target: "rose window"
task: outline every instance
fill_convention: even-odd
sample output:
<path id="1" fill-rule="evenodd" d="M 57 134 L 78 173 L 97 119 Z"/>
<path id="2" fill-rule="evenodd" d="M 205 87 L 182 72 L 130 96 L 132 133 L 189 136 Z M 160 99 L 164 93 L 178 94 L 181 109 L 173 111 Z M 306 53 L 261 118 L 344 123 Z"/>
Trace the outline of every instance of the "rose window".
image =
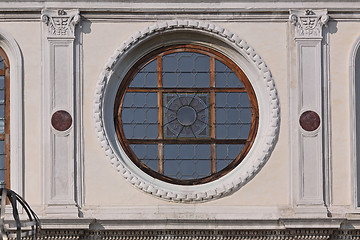
<path id="1" fill-rule="evenodd" d="M 115 125 L 119 141 L 126 153 L 136 166 L 152 177 L 171 183 L 183 185 L 194 185 L 212 181 L 224 175 L 239 165 L 249 151 L 256 136 L 259 116 L 257 101 L 252 87 L 243 71 L 227 57 L 212 49 L 195 45 L 177 45 L 158 49 L 148 54 L 137 62 L 130 70 L 121 84 L 117 94 L 115 106 Z"/>

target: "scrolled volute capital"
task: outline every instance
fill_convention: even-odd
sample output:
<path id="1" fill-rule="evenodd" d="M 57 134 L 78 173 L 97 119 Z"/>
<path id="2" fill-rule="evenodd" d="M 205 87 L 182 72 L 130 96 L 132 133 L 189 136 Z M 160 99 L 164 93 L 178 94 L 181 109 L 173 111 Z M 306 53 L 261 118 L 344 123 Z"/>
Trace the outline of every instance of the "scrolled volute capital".
<path id="1" fill-rule="evenodd" d="M 290 23 L 292 23 L 294 25 L 297 23 L 298 19 L 296 15 L 292 14 L 290 14 L 289 19 Z"/>
<path id="2" fill-rule="evenodd" d="M 75 9 L 70 10 L 58 9 L 57 10 L 51 9 L 43 9 L 42 12 L 41 17 L 41 21 L 43 22 L 47 25 L 48 31 L 48 36 L 53 37 L 74 37 L 75 35 L 75 27 L 80 21 L 80 17 L 79 10 L 73 10 Z"/>
<path id="3" fill-rule="evenodd" d="M 327 25 L 329 18 L 327 10 L 318 10 L 306 9 L 304 10 L 290 10 L 289 20 L 295 27 L 295 38 L 322 38 L 322 27 Z"/>
<path id="4" fill-rule="evenodd" d="M 49 16 L 45 14 L 42 14 L 41 17 L 41 21 L 45 23 L 47 25 L 49 21 Z"/>

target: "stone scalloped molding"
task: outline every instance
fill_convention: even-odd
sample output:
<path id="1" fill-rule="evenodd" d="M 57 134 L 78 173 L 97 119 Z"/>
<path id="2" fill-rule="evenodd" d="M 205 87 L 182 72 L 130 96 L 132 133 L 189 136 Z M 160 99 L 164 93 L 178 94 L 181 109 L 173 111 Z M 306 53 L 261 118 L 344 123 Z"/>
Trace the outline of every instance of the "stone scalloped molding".
<path id="1" fill-rule="evenodd" d="M 280 119 L 280 107 L 275 84 L 270 71 L 265 63 L 252 47 L 251 47 L 237 35 L 224 28 L 218 26 L 212 23 L 194 20 L 170 20 L 172 21 L 158 22 L 136 33 L 122 44 L 109 59 L 104 69 L 101 73 L 96 87 L 94 105 L 94 113 L 95 125 L 98 137 L 102 147 L 111 163 L 124 178 L 132 184 L 140 189 L 157 197 L 168 200 L 179 202 L 194 202 L 205 201 L 218 198 L 229 194 L 238 189 L 252 178 L 258 172 L 268 159 L 276 143 L 279 129 Z M 230 44 L 235 44 L 237 50 L 243 53 L 256 67 L 266 86 L 271 113 L 268 132 L 266 134 L 266 144 L 260 155 L 256 159 L 252 160 L 252 165 L 248 171 L 232 181 L 230 184 L 220 184 L 215 189 L 207 191 L 201 191 L 194 193 L 187 193 L 168 190 L 148 182 L 144 180 L 126 167 L 113 151 L 105 132 L 102 115 L 103 99 L 107 83 L 119 58 L 130 48 L 138 42 L 156 34 L 167 31 L 172 29 L 195 30 L 219 35 Z"/>

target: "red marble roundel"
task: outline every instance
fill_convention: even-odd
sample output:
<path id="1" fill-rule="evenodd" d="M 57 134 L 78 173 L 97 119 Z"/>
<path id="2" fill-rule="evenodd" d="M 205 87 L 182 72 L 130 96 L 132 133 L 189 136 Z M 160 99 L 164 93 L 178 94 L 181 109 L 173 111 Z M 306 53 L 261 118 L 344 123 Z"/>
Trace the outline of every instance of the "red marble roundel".
<path id="1" fill-rule="evenodd" d="M 54 128 L 55 129 L 59 131 L 64 131 L 70 128 L 72 124 L 72 118 L 70 114 L 66 111 L 62 110 L 58 110 L 60 111 L 57 111 L 53 114 L 51 119 L 51 123 Z"/>
<path id="2" fill-rule="evenodd" d="M 300 117 L 299 122 L 302 128 L 307 131 L 313 131 L 317 129 L 320 125 L 320 118 L 318 114 L 316 112 L 312 111 L 307 111 L 303 113 L 302 113 Z"/>

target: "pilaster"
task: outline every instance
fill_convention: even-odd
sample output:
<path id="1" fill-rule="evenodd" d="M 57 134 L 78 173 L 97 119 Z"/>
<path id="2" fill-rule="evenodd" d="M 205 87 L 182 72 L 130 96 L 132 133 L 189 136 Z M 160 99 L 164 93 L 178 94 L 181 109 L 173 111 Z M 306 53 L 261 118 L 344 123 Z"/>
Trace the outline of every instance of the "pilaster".
<path id="1" fill-rule="evenodd" d="M 324 131 L 326 124 L 323 120 L 327 118 L 324 108 L 325 97 L 327 97 L 323 90 L 324 76 L 323 71 L 324 67 L 323 54 L 323 35 L 322 31 L 328 20 L 327 10 L 291 10 L 289 20 L 295 27 L 294 35 L 296 54 L 296 65 L 292 81 L 290 85 L 290 96 L 291 100 L 290 107 L 291 130 L 291 140 L 292 182 L 292 187 L 293 201 L 296 213 L 317 214 L 326 214 L 326 198 L 325 169 L 324 158 L 325 154 L 324 139 Z"/>
<path id="2" fill-rule="evenodd" d="M 42 143 L 43 155 L 43 200 L 46 207 L 47 214 L 78 215 L 76 193 L 77 161 L 75 131 L 76 126 L 75 99 L 76 94 L 75 69 L 75 50 L 74 46 L 75 36 L 75 26 L 80 20 L 79 10 L 57 10 L 43 9 L 41 19 L 43 23 L 42 55 L 43 65 L 42 90 L 42 135 L 43 139 Z"/>

